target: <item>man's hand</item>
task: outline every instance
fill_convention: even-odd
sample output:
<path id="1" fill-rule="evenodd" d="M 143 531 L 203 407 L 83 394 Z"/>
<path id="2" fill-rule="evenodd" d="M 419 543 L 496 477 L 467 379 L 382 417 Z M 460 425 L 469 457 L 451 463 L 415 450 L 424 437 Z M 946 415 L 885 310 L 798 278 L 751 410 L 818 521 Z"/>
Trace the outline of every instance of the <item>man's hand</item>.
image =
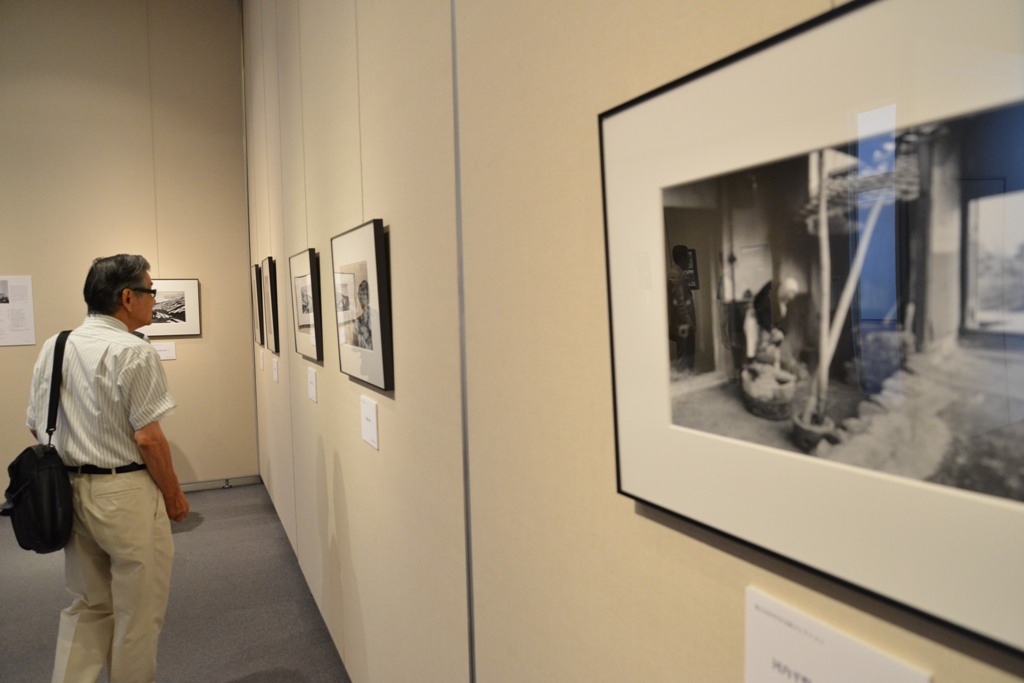
<path id="1" fill-rule="evenodd" d="M 181 488 L 173 468 L 169 444 L 159 423 L 154 421 L 136 431 L 134 436 L 142 457 L 147 466 L 147 471 L 162 493 L 169 518 L 177 522 L 183 521 L 189 510 L 189 504 Z"/>
<path id="2" fill-rule="evenodd" d="M 176 522 L 180 522 L 184 520 L 188 513 L 190 508 L 189 503 L 183 492 L 179 491 L 177 495 L 165 498 L 165 504 L 169 518 Z"/>

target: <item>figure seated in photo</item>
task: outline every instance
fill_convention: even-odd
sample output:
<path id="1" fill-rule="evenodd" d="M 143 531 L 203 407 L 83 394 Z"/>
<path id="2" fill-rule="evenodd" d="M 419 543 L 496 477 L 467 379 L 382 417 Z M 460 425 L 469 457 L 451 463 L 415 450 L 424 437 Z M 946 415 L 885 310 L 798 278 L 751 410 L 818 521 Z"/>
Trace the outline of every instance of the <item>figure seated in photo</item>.
<path id="1" fill-rule="evenodd" d="M 816 347 L 816 335 L 812 334 L 816 329 L 816 316 L 812 310 L 809 293 L 802 292 L 794 279 L 790 277 L 784 279 L 778 290 L 778 299 L 780 315 L 778 327 L 783 337 L 778 346 L 782 368 L 792 373 L 802 380 L 809 376 L 809 357 Z"/>
<path id="2" fill-rule="evenodd" d="M 777 294 L 779 316 L 776 321 L 772 299 L 773 283 L 769 281 L 754 295 L 746 293 L 751 302 L 747 305 L 743 325 L 746 347 L 746 364 L 759 363 L 773 366 L 802 379 L 810 376 L 806 360 L 807 326 L 810 322 L 809 295 L 800 292 L 794 278 L 786 278 L 778 289 Z"/>

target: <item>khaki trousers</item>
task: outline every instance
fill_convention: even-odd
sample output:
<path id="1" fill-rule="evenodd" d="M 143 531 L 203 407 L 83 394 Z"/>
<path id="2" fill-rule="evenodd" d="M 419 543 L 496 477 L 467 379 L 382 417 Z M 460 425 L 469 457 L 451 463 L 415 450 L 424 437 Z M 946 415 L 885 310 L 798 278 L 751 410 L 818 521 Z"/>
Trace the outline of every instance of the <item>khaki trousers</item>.
<path id="1" fill-rule="evenodd" d="M 71 474 L 75 511 L 72 535 L 65 549 L 65 572 L 67 589 L 75 599 L 61 614 L 52 683 L 94 683 L 104 667 L 108 669 L 110 683 L 152 683 L 155 679 L 157 644 L 167 606 L 173 550 L 169 521 L 162 496 L 147 472 L 143 470 L 129 473 L 96 475 Z"/>

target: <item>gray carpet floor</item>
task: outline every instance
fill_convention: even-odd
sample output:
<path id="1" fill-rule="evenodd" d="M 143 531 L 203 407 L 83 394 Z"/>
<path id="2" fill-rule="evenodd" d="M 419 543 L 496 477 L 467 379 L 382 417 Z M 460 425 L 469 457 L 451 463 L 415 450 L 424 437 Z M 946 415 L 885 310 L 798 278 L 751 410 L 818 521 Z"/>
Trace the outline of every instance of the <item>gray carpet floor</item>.
<path id="1" fill-rule="evenodd" d="M 167 683 L 351 683 L 307 586 L 264 486 L 254 485 L 189 493 L 191 512 L 181 524 L 172 524 L 176 549 L 170 601 L 158 657 L 158 682 Z M 44 683 L 50 680 L 59 613 L 71 601 L 63 587 L 63 552 L 41 555 L 19 549 L 8 518 L 0 516 L 0 680 L 4 683 Z"/>

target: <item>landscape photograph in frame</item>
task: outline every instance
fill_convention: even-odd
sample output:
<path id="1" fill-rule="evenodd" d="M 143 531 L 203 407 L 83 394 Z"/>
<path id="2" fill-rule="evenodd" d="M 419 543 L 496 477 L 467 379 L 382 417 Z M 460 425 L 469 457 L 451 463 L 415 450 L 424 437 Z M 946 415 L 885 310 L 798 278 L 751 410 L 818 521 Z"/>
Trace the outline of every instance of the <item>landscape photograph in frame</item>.
<path id="1" fill-rule="evenodd" d="M 156 290 L 152 323 L 137 330 L 148 337 L 166 337 L 199 336 L 201 332 L 199 285 L 199 279 L 153 279 L 152 288 Z"/>

